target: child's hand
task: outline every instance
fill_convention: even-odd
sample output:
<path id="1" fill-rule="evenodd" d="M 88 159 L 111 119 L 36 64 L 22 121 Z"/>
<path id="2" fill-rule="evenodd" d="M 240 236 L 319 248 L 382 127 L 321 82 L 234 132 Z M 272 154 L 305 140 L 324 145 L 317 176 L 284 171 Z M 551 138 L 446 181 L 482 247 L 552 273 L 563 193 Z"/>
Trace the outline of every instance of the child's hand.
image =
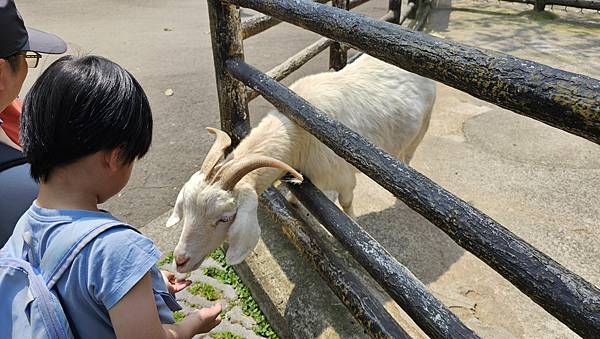
<path id="1" fill-rule="evenodd" d="M 209 308 L 203 308 L 195 311 L 189 314 L 185 317 L 184 322 L 188 322 L 193 326 L 195 334 L 203 333 L 207 333 L 215 327 L 220 324 L 221 320 L 220 316 L 221 308 L 221 304 L 217 303 Z"/>
<path id="2" fill-rule="evenodd" d="M 168 289 L 170 293 L 174 294 L 184 289 L 192 283 L 192 281 L 190 280 L 177 280 L 174 273 L 167 271 L 161 270 L 164 279 Z"/>

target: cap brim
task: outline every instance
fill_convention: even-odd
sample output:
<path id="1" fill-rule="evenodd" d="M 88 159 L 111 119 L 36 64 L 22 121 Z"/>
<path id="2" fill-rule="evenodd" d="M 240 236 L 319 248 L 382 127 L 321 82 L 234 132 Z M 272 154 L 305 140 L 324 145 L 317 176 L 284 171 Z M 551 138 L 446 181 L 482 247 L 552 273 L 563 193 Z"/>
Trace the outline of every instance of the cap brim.
<path id="1" fill-rule="evenodd" d="M 53 34 L 41 31 L 28 27 L 26 27 L 29 37 L 28 41 L 22 50 L 27 51 L 32 51 L 40 53 L 53 54 L 61 54 L 67 51 L 67 43 L 59 37 Z"/>

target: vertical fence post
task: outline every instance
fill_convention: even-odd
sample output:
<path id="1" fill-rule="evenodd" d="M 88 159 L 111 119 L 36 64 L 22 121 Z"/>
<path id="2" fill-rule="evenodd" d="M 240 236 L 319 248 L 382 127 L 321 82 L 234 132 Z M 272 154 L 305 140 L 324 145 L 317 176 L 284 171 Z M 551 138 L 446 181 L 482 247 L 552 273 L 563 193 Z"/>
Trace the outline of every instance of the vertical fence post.
<path id="1" fill-rule="evenodd" d="M 408 3 L 413 3 L 415 8 L 410 12 L 407 18 L 413 20 L 415 20 L 417 16 L 416 16 L 418 9 L 419 11 L 420 0 L 408 0 Z"/>
<path id="2" fill-rule="evenodd" d="M 399 24 L 400 17 L 401 13 L 401 5 L 402 1 L 400 0 L 389 0 L 388 11 L 388 13 L 392 13 L 392 19 L 389 21 L 392 23 Z"/>
<path id="3" fill-rule="evenodd" d="M 545 0 L 535 0 L 534 9 L 535 12 L 540 12 L 544 11 L 545 7 Z"/>
<path id="4" fill-rule="evenodd" d="M 331 45 L 330 49 L 329 68 L 337 71 L 343 68 L 347 63 L 347 49 L 342 46 L 339 42 L 335 42 Z M 348 10 L 349 0 L 332 0 L 332 6 Z"/>
<path id="5" fill-rule="evenodd" d="M 250 131 L 250 125 L 244 84 L 231 76 L 225 69 L 225 62 L 232 57 L 243 58 L 243 41 L 239 8 L 234 5 L 227 4 L 217 0 L 208 0 L 208 6 L 213 55 L 220 113 L 221 128 L 231 136 L 233 148 Z"/>

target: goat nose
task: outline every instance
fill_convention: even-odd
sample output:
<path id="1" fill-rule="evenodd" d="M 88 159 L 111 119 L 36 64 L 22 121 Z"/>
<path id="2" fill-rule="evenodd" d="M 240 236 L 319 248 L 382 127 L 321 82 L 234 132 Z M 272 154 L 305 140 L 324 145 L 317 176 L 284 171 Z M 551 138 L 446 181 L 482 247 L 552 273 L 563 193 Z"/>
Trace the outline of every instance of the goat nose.
<path id="1" fill-rule="evenodd" d="M 182 266 L 187 263 L 190 259 L 189 257 L 181 256 L 175 256 L 175 262 L 177 266 Z"/>

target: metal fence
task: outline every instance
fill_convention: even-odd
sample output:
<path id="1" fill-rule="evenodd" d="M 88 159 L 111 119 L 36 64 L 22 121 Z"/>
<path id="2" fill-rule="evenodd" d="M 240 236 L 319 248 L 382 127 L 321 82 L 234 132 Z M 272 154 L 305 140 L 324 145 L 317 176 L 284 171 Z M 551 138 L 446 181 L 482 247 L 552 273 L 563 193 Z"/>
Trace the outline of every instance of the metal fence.
<path id="1" fill-rule="evenodd" d="M 600 290 L 547 256 L 480 211 L 468 204 L 325 114 L 277 82 L 329 47 L 331 68 L 340 70 L 346 63 L 346 48 L 351 47 L 407 70 L 435 80 L 497 105 L 585 138 L 600 144 L 600 81 L 583 75 L 567 72 L 527 60 L 440 39 L 397 25 L 412 17 L 419 27 L 419 15 L 427 15 L 428 2 L 410 0 L 402 14 L 399 0 L 389 0 L 389 12 L 380 21 L 347 11 L 368 0 L 334 0 L 332 6 L 322 4 L 324 0 L 313 2 L 301 0 L 209 0 L 209 14 L 222 127 L 232 138 L 234 146 L 250 131 L 247 102 L 260 94 L 274 105 L 282 113 L 446 233 L 459 245 L 486 263 L 547 311 L 584 338 L 600 334 Z M 318 220 L 335 236 L 426 334 L 434 338 L 478 337 L 454 315 L 404 266 L 306 180 L 302 185 L 289 185 L 289 189 Z M 284 231 L 292 241 L 311 261 L 335 293 L 373 337 L 409 337 L 352 273 L 346 271 L 340 259 L 319 240 L 276 189 L 270 187 L 260 200 L 283 226 Z M 265 74 L 244 62 L 242 41 L 281 22 L 285 21 L 325 36 Z M 251 8 L 265 14 L 242 23 L 238 6 Z"/>

